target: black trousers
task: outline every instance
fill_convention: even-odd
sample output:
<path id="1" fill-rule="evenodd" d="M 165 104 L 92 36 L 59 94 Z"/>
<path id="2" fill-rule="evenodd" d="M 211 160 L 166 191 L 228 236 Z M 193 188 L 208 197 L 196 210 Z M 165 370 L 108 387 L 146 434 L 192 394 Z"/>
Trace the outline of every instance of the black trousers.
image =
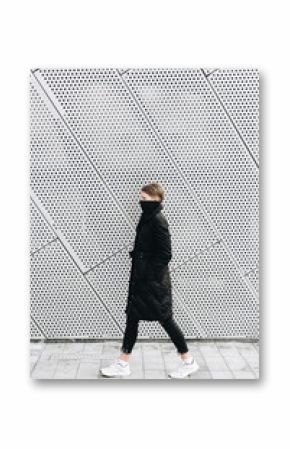
<path id="1" fill-rule="evenodd" d="M 159 322 L 171 339 L 179 353 L 184 353 L 188 351 L 188 348 L 183 334 L 180 328 L 174 319 L 171 318 L 164 321 L 159 321 Z M 130 354 L 136 341 L 138 334 L 138 330 L 139 320 L 134 319 L 129 315 L 127 315 L 125 332 L 124 333 L 122 345 L 122 352 Z"/>

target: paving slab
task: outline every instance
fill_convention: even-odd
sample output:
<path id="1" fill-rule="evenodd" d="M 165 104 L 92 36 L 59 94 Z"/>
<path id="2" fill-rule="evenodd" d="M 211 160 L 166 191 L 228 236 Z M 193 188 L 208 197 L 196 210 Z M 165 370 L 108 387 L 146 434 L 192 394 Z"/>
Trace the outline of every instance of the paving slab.
<path id="1" fill-rule="evenodd" d="M 72 379 L 76 378 L 77 373 L 79 365 L 80 364 L 79 360 L 59 360 L 57 364 L 57 367 L 54 374 L 54 379 Z"/>
<path id="2" fill-rule="evenodd" d="M 98 374 L 100 366 L 100 362 L 98 361 L 96 362 L 81 362 L 78 369 L 76 376 L 76 379 L 97 379 Z"/>
<path id="3" fill-rule="evenodd" d="M 206 354 L 208 355 L 204 355 L 205 361 L 210 371 L 221 371 L 225 372 L 230 370 L 229 369 L 226 363 L 222 357 L 221 355 L 216 355 Z"/>
<path id="4" fill-rule="evenodd" d="M 152 370 L 149 369 L 145 370 L 145 379 L 167 379 L 168 377 L 165 371 L 163 370 Z"/>
<path id="5" fill-rule="evenodd" d="M 52 379 L 56 370 L 57 364 L 58 363 L 56 360 L 50 361 L 52 360 L 47 360 L 43 361 L 39 361 L 31 373 L 31 377 L 34 379 Z"/>

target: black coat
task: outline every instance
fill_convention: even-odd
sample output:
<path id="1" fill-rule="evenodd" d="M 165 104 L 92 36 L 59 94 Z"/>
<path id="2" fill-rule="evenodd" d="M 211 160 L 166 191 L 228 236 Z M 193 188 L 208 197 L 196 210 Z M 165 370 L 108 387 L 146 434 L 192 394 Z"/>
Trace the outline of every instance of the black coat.
<path id="1" fill-rule="evenodd" d="M 137 319 L 149 321 L 162 320 L 172 317 L 172 298 L 171 281 L 168 264 L 172 257 L 171 248 L 171 237 L 167 220 L 161 211 L 164 206 L 160 202 L 153 212 L 143 212 L 136 229 L 136 234 L 134 248 L 129 254 L 132 260 L 129 283 L 128 295 L 125 313 Z"/>

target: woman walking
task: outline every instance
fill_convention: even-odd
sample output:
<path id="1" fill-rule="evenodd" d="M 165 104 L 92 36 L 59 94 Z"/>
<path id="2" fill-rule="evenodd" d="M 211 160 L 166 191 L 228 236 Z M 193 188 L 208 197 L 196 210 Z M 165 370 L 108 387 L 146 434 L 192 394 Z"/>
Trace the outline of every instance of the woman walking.
<path id="1" fill-rule="evenodd" d="M 132 259 L 127 302 L 125 310 L 126 316 L 126 324 L 120 356 L 109 366 L 100 370 L 103 375 L 109 377 L 127 376 L 131 374 L 129 363 L 129 358 L 138 335 L 138 325 L 140 320 L 153 321 L 158 321 L 170 337 L 182 360 L 176 370 L 170 373 L 168 377 L 177 378 L 183 378 L 193 373 L 200 368 L 189 352 L 183 333 L 173 317 L 171 281 L 168 264 L 172 257 L 171 248 L 171 236 L 166 218 L 161 211 L 163 207 L 164 191 L 160 183 L 151 183 L 141 187 L 139 203 L 143 211 L 136 229 L 134 249 L 128 253 Z"/>

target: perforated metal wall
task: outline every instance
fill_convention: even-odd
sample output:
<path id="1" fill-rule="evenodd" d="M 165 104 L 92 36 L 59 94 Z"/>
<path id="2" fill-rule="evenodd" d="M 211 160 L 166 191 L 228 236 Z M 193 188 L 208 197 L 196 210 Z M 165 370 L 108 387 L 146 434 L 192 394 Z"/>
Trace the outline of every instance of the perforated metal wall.
<path id="1" fill-rule="evenodd" d="M 131 261 L 128 254 L 133 245 L 136 225 L 141 212 L 138 202 L 140 185 L 153 181 L 161 182 L 167 192 L 163 210 L 171 228 L 173 257 L 170 263 L 175 317 L 187 337 L 203 338 L 226 337 L 257 338 L 259 333 L 259 209 L 258 136 L 259 128 L 258 93 L 259 79 L 257 70 L 179 69 L 36 69 L 30 75 L 30 121 L 31 247 L 31 338 L 122 338 L 126 318 L 124 313 Z M 141 321 L 139 337 L 168 338 L 158 323 Z"/>

